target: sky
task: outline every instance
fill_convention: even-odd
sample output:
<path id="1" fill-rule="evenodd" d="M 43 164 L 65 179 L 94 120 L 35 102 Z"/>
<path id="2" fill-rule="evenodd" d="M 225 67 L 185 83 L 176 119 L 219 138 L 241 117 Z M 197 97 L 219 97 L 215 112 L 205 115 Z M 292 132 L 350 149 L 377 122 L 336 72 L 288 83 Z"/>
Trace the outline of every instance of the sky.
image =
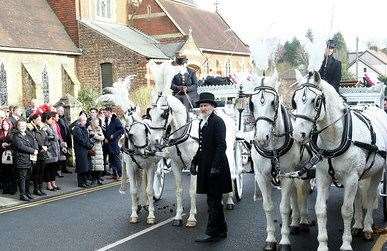
<path id="1" fill-rule="evenodd" d="M 218 0 L 220 12 L 241 38 L 251 46 L 254 46 L 260 40 L 277 38 L 281 41 L 285 41 L 295 36 L 302 39 L 309 27 L 316 37 L 320 38 L 325 41 L 335 33 L 340 31 L 344 36 L 349 50 L 354 51 L 356 47 L 356 37 L 359 37 L 359 50 L 366 48 L 368 42 L 372 42 L 380 47 L 387 47 L 387 0 L 313 0 Z M 214 11 L 215 0 L 195 0 L 199 7 L 207 10 Z"/>

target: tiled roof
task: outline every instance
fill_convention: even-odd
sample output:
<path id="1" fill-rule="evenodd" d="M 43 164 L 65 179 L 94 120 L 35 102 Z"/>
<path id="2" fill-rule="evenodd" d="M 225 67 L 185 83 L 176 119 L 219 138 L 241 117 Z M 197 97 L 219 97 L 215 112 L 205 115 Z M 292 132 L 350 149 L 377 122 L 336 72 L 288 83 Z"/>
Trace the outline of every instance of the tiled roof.
<path id="1" fill-rule="evenodd" d="M 358 52 L 358 56 L 360 60 L 360 58 L 365 58 L 362 56 L 366 53 L 368 53 L 372 55 L 373 57 L 373 61 L 378 64 L 386 64 L 387 66 L 387 56 L 384 52 L 380 51 L 370 50 L 369 49 L 367 50 L 362 52 Z M 356 57 L 356 52 L 348 52 L 348 56 L 349 60 L 348 59 L 349 65 L 353 65 L 351 64 L 355 63 Z M 375 64 L 371 62 L 369 62 L 367 61 L 369 60 L 363 60 L 369 65 Z"/>
<path id="2" fill-rule="evenodd" d="M 110 39 L 123 46 L 144 56 L 149 58 L 164 59 L 168 58 L 158 47 L 158 41 L 147 35 L 142 33 L 137 30 L 127 26 L 116 24 L 101 22 L 93 21 L 95 22 L 85 21 L 81 22 L 86 25 L 92 29 L 104 35 Z"/>
<path id="3" fill-rule="evenodd" d="M 157 0 L 160 4 L 167 14 L 183 33 L 187 36 L 192 29 L 192 35 L 201 50 L 205 50 L 233 53 L 248 54 L 250 53 L 248 46 L 242 42 L 240 38 L 236 35 L 225 21 L 219 14 L 203 10 L 189 4 L 185 4 L 178 1 L 164 0 Z"/>
<path id="4" fill-rule="evenodd" d="M 170 58 L 174 58 L 177 51 L 178 53 L 184 45 L 185 43 L 185 41 L 180 41 L 182 42 L 170 43 L 162 43 L 157 46 L 162 50 L 164 54 Z"/>
<path id="5" fill-rule="evenodd" d="M 1 0 L 0 9 L 0 48 L 9 50 L 16 49 L 53 51 L 60 54 L 61 52 L 72 53 L 78 53 L 80 52 L 74 44 L 66 32 L 64 27 L 58 19 L 46 0 Z"/>

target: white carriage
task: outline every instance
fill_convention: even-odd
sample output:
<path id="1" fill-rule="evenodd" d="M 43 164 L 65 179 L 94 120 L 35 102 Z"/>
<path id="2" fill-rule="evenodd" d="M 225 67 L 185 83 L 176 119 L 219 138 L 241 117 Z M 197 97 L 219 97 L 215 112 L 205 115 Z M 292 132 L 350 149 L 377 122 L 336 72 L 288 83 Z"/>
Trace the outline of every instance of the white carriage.
<path id="1" fill-rule="evenodd" d="M 371 87 L 354 86 L 342 87 L 340 89 L 340 93 L 346 98 L 347 102 L 351 107 L 353 109 L 362 110 L 369 106 L 376 106 L 383 109 L 384 105 L 385 90 L 386 86 L 382 83 L 378 83 Z M 385 222 L 387 219 L 387 175 L 386 168 L 383 177 L 383 182 L 379 185 L 380 196 L 382 197 L 383 211 Z"/>

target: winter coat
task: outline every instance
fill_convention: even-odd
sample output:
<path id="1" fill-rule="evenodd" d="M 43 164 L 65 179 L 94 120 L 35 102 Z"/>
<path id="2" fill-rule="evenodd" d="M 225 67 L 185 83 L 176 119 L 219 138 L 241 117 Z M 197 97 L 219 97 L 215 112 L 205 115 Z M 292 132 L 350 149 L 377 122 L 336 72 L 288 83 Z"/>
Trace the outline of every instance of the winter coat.
<path id="1" fill-rule="evenodd" d="M 13 155 L 15 167 L 19 169 L 30 169 L 32 166 L 32 162 L 30 158 L 30 155 L 34 154 L 35 150 L 38 150 L 38 145 L 33 135 L 28 131 L 27 130 L 25 135 L 22 135 L 20 131 L 15 131 L 15 132 L 12 136 L 12 145 L 14 150 Z"/>
<path id="2" fill-rule="evenodd" d="M 47 135 L 46 130 L 37 126 L 32 123 L 29 123 L 27 129 L 28 127 L 29 132 L 33 135 L 36 140 L 38 146 L 38 150 L 39 152 L 37 157 L 38 159 L 38 161 L 45 161 L 47 158 L 48 160 L 48 151 L 43 150 L 43 146 L 49 146 L 50 142 Z"/>
<path id="3" fill-rule="evenodd" d="M 87 151 L 93 149 L 93 144 L 89 137 L 87 129 L 85 126 L 81 126 L 78 124 L 76 125 L 75 125 L 72 131 L 73 137 L 73 145 L 75 156 L 75 164 L 76 166 L 75 171 L 78 173 L 85 173 L 90 171 L 91 161 L 90 156 Z"/>
<path id="4" fill-rule="evenodd" d="M 106 145 L 107 151 L 110 153 L 119 154 L 120 152 L 120 148 L 118 144 L 118 142 L 121 137 L 124 133 L 124 128 L 122 124 L 115 114 L 113 115 L 110 122 L 106 127 L 105 132 L 105 139 L 109 140 L 108 141 Z"/>
<path id="5" fill-rule="evenodd" d="M 93 129 L 90 125 L 88 128 L 89 136 L 91 140 L 94 144 L 93 150 L 95 151 L 95 155 L 91 157 L 91 161 L 92 171 L 104 171 L 103 148 L 102 150 L 103 145 L 104 137 L 101 126 L 96 129 Z"/>
<path id="6" fill-rule="evenodd" d="M 198 88 L 198 81 L 196 75 L 194 71 L 188 68 L 187 67 L 187 72 L 183 74 L 179 73 L 175 75 L 172 81 L 171 88 L 173 92 L 173 95 L 177 97 L 186 107 L 187 109 L 191 108 L 189 104 L 190 101 L 193 106 L 195 104 L 198 99 L 197 86 Z M 186 92 L 190 100 L 188 102 L 187 97 L 180 89 L 184 86 L 188 87 L 187 88 L 187 92 Z"/>
<path id="7" fill-rule="evenodd" d="M 329 56 L 324 58 L 323 62 L 319 71 L 321 78 L 326 81 L 334 87 L 339 94 L 339 87 L 341 79 L 341 63 L 340 61 L 335 59 L 333 56 Z"/>
<path id="8" fill-rule="evenodd" d="M 44 163 L 53 163 L 58 162 L 60 154 L 60 144 L 59 139 L 56 134 L 54 130 L 50 125 L 46 124 L 42 129 L 46 132 L 48 140 L 48 145 L 47 157 L 44 161 L 46 162 Z"/>
<path id="9" fill-rule="evenodd" d="M 58 123 L 60 128 L 62 137 L 64 142 L 66 142 L 68 148 L 72 148 L 72 143 L 70 127 L 69 123 L 65 117 L 64 116 L 60 116 Z"/>
<path id="10" fill-rule="evenodd" d="M 213 112 L 209 117 L 207 121 L 199 131 L 199 147 L 197 152 L 193 159 L 193 163 L 196 163 L 198 167 L 197 188 L 197 194 L 218 194 L 227 193 L 232 191 L 231 175 L 227 158 L 225 151 L 226 151 L 226 128 L 223 120 L 215 114 Z M 211 168 L 219 170 L 220 174 L 215 177 L 210 177 L 210 172 Z"/>

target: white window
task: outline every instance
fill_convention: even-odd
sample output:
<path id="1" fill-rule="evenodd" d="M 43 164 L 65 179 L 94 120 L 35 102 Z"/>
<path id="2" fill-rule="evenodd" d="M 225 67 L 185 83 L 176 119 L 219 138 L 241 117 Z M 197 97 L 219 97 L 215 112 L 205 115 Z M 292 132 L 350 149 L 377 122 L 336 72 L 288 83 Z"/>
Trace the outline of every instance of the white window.
<path id="1" fill-rule="evenodd" d="M 231 64 L 229 59 L 228 59 L 225 66 L 225 72 L 226 76 L 229 76 L 231 73 Z"/>
<path id="2" fill-rule="evenodd" d="M 97 18 L 100 19 L 112 19 L 113 17 L 113 4 L 114 0 L 97 0 L 96 13 Z"/>
<path id="3" fill-rule="evenodd" d="M 8 103 L 8 99 L 7 82 L 7 74 L 5 68 L 4 63 L 0 62 L 0 105 L 7 105 Z"/>

